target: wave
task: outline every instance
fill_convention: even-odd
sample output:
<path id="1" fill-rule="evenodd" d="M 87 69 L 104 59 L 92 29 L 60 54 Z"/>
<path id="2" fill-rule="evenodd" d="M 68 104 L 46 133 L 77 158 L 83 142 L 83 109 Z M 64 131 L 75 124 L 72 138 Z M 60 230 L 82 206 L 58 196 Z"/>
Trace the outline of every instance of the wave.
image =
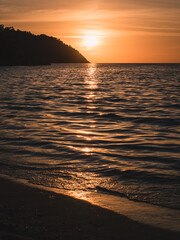
<path id="1" fill-rule="evenodd" d="M 145 199 L 139 199 L 133 196 L 128 196 L 130 195 L 126 194 L 116 191 L 111 190 L 103 187 L 97 186 L 96 187 L 96 191 L 97 189 L 99 193 L 100 193 L 116 196 L 126 198 L 130 200 L 132 200 L 136 202 L 143 202 L 150 203 Z M 162 203 L 155 202 L 151 202 L 152 206 L 153 205 L 169 208 L 171 209 L 180 210 L 180 207 L 172 206 L 173 205 L 169 206 L 165 205 Z"/>
<path id="2" fill-rule="evenodd" d="M 96 173 L 100 174 L 105 177 L 117 177 L 122 180 L 127 180 L 125 179 L 131 180 L 140 181 L 144 183 L 146 182 L 149 183 L 153 183 L 153 182 L 165 184 L 168 183 L 178 183 L 180 179 L 180 177 L 178 176 L 168 174 L 164 174 L 155 172 L 154 173 L 149 170 L 150 171 L 136 170 L 124 170 L 104 168 L 105 169 L 96 169 Z"/>
<path id="3" fill-rule="evenodd" d="M 14 175 L 32 178 L 40 184 L 50 181 L 53 186 L 58 178 L 64 188 L 74 189 L 75 185 L 82 189 L 91 187 L 99 191 L 108 191 L 112 194 L 121 194 L 119 196 L 134 195 L 134 199 L 144 197 L 147 202 L 153 202 L 151 197 L 156 196 L 158 202 L 164 202 L 165 206 L 173 205 L 173 201 L 178 205 L 176 200 L 179 196 L 179 172 L 180 168 L 179 151 L 179 126 L 180 122 L 179 113 L 179 91 L 178 91 L 180 71 L 179 65 L 115 64 L 79 65 L 59 65 L 45 66 L 10 68 L 1 68 L 0 87 L 0 172 L 5 172 Z M 151 193 L 145 197 L 146 192 Z M 78 173 L 73 177 L 74 172 Z M 171 204 L 167 203 L 172 200 Z"/>

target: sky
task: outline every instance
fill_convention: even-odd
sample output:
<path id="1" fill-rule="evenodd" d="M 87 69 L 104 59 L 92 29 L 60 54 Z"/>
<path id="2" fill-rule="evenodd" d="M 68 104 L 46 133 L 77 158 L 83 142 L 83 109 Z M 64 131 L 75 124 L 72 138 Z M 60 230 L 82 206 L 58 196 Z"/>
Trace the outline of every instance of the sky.
<path id="1" fill-rule="evenodd" d="M 0 0 L 0 24 L 7 26 L 12 26 L 16 29 L 30 31 L 35 34 L 45 34 L 56 37 L 80 51 L 90 62 L 99 63 L 162 63 L 180 63 L 180 0 L 87 0 L 23 0 Z"/>

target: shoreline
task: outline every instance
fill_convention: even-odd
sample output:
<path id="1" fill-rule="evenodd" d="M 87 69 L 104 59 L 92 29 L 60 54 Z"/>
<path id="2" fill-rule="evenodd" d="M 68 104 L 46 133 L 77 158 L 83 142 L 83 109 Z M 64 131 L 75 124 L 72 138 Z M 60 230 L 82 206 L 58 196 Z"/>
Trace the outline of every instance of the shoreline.
<path id="1" fill-rule="evenodd" d="M 174 240 L 180 238 L 180 232 L 177 232 L 158 228 L 134 221 L 125 216 L 92 204 L 86 201 L 77 199 L 63 194 L 47 190 L 40 186 L 36 187 L 32 186 L 32 184 L 26 184 L 1 175 L 0 178 L 0 239 L 28 239 L 44 239 L 53 240 L 57 239 L 68 240 L 85 239 L 94 240 L 119 239 L 123 240 L 128 239 L 145 239 L 164 240 L 169 239 Z"/>
<path id="2" fill-rule="evenodd" d="M 133 221 L 138 222 L 159 228 L 176 232 L 180 232 L 180 211 L 176 209 L 167 208 L 165 207 L 144 202 L 134 201 L 127 198 L 113 195 L 109 195 L 102 193 L 87 191 L 86 192 L 82 191 L 76 191 L 72 190 L 72 191 L 61 189 L 51 186 L 51 187 L 39 184 L 33 183 L 27 179 L 15 178 L 8 175 L 0 174 L 3 178 L 11 180 L 11 181 L 27 185 L 30 187 L 52 192 L 58 194 L 66 195 L 73 198 L 81 200 L 86 201 L 91 204 L 114 212 L 121 215 L 125 216 Z"/>

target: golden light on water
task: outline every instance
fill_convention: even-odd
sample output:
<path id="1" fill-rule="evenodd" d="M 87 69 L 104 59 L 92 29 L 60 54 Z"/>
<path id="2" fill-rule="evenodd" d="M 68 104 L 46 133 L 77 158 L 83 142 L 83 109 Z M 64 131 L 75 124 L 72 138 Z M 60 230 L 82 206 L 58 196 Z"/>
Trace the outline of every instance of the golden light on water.
<path id="1" fill-rule="evenodd" d="M 86 79 L 85 80 L 86 87 L 87 89 L 91 89 L 93 91 L 88 95 L 95 96 L 93 90 L 94 90 L 98 88 L 98 84 L 97 79 L 95 76 L 97 68 L 96 70 L 96 64 L 90 64 L 88 71 L 88 75 Z M 90 98 L 92 97 L 88 97 L 86 98 Z"/>
<path id="2" fill-rule="evenodd" d="M 86 153 L 88 153 L 92 152 L 92 148 L 84 147 L 86 148 L 82 148 L 81 150 Z"/>
<path id="3" fill-rule="evenodd" d="M 86 90 L 85 93 L 86 102 L 87 102 L 86 108 L 86 112 L 88 113 L 92 113 L 96 110 L 96 106 L 94 102 L 94 101 L 96 98 L 96 93 L 94 90 L 98 88 L 98 84 L 96 76 L 96 73 L 97 69 L 96 64 L 89 64 L 89 67 L 87 72 L 87 76 L 84 81 Z M 89 142 L 97 135 L 97 131 L 96 133 L 95 128 L 96 125 L 95 120 L 90 119 L 87 121 L 87 125 L 84 130 L 77 130 L 77 136 Z M 94 149 L 94 148 L 85 142 L 84 142 L 83 146 L 80 147 L 79 150 L 84 153 L 89 155 L 93 153 Z M 87 127 L 92 130 L 88 131 L 86 128 Z"/>

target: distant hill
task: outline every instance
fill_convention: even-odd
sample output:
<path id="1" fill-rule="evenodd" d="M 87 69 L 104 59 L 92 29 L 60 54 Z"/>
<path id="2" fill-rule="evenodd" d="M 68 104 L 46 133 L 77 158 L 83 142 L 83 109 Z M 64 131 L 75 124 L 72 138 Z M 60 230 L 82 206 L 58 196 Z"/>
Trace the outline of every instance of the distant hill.
<path id="1" fill-rule="evenodd" d="M 5 27 L 2 25 L 0 25 L 0 66 L 23 65 L 41 65 L 55 63 L 86 63 L 89 61 L 76 50 L 70 46 L 67 45 L 60 40 L 56 38 L 48 36 L 43 34 L 39 35 L 35 35 L 29 32 L 24 31 L 16 30 L 12 27 Z"/>

